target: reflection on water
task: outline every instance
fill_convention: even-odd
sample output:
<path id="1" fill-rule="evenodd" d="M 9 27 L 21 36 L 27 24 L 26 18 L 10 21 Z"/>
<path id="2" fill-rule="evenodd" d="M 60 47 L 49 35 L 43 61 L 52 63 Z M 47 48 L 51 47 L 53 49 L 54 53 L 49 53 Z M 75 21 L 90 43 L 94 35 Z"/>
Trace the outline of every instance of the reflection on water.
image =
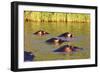
<path id="1" fill-rule="evenodd" d="M 25 22 L 24 29 L 24 45 L 25 51 L 31 51 L 34 55 L 35 53 L 35 55 L 34 61 L 39 61 L 54 60 L 63 60 L 78 59 L 85 59 L 90 57 L 90 23 L 54 23 L 48 22 L 50 23 L 46 22 L 48 23 L 41 23 L 29 22 Z M 66 33 L 64 32 L 69 32 L 73 34 L 73 37 L 74 39 L 68 42 L 64 42 L 61 44 L 57 44 L 57 42 L 54 46 L 54 44 L 50 44 L 46 43 L 46 40 L 59 36 L 61 34 Z M 53 51 L 62 46 L 64 45 L 68 45 L 77 46 L 81 48 L 85 48 L 84 49 L 82 52 L 81 50 L 75 53 L 71 54 L 66 54 L 54 53 Z M 34 33 L 40 30 L 41 30 L 48 32 L 50 34 L 43 36 L 39 36 L 32 33 Z"/>

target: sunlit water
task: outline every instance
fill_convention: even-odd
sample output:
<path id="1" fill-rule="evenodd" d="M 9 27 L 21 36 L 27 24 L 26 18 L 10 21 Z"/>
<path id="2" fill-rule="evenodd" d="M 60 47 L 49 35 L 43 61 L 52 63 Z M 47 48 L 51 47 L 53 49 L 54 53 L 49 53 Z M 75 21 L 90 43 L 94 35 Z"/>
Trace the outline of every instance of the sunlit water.
<path id="1" fill-rule="evenodd" d="M 80 59 L 85 59 L 90 58 L 90 23 L 50 23 L 52 22 L 43 23 L 29 22 L 25 22 L 24 29 L 24 45 L 25 51 L 31 51 L 35 56 L 34 61 L 39 61 L 54 60 L 65 60 Z M 45 41 L 51 38 L 56 37 L 63 33 L 66 33 L 64 32 L 69 32 L 73 34 L 73 36 L 75 39 L 70 42 L 64 42 L 63 44 L 59 45 L 55 45 L 47 44 Z M 84 49 L 85 50 L 81 50 L 71 54 L 65 54 L 52 52 L 56 49 L 64 45 L 68 45 L 66 44 L 79 47 Z M 38 31 L 39 30 L 43 30 L 49 33 L 51 33 L 45 36 L 38 36 L 33 34 L 33 33 Z"/>

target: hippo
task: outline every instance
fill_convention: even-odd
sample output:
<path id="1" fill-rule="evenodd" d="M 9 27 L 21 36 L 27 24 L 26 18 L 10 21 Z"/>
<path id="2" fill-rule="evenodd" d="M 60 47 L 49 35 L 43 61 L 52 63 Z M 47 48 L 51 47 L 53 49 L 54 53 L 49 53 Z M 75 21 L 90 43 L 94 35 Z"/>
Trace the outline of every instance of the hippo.
<path id="1" fill-rule="evenodd" d="M 46 41 L 46 42 L 50 44 L 58 44 L 56 43 L 61 44 L 65 41 L 60 40 L 62 39 L 56 38 L 52 38 Z"/>
<path id="2" fill-rule="evenodd" d="M 42 30 L 40 30 L 38 31 L 33 34 L 41 36 L 49 34 L 49 33 Z"/>
<path id="3" fill-rule="evenodd" d="M 30 52 L 24 51 L 24 61 L 34 61 L 32 60 L 36 57 L 31 53 L 33 52 Z"/>
<path id="4" fill-rule="evenodd" d="M 68 32 L 64 33 L 58 36 L 59 37 L 71 38 L 72 38 L 72 34 Z"/>
<path id="5" fill-rule="evenodd" d="M 83 48 L 76 47 L 76 46 L 75 46 L 66 45 L 62 46 L 59 48 L 55 50 L 54 51 L 54 52 L 63 53 L 68 53 L 77 52 L 79 50 L 83 50 Z"/>

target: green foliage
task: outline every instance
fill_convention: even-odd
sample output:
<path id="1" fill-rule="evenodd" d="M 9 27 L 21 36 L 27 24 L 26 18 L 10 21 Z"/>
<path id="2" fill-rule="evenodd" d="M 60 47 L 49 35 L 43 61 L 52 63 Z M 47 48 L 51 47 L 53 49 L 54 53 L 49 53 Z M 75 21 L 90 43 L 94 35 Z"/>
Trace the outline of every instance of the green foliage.
<path id="1" fill-rule="evenodd" d="M 58 12 L 60 13 L 54 12 L 35 12 L 29 11 L 25 11 L 24 13 L 24 17 L 25 21 L 29 21 L 40 22 L 90 22 L 90 14 L 78 13 L 62 13 Z"/>

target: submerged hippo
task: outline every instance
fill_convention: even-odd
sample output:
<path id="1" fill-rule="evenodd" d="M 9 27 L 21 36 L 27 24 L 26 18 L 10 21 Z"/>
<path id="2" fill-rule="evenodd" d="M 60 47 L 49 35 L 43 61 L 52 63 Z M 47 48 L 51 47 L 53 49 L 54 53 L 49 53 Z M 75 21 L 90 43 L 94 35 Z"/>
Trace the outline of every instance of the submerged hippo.
<path id="1" fill-rule="evenodd" d="M 72 34 L 68 32 L 64 33 L 58 36 L 59 37 L 71 38 L 72 38 Z"/>
<path id="2" fill-rule="evenodd" d="M 73 46 L 67 45 L 65 45 L 55 50 L 54 51 L 54 52 L 63 53 L 68 53 L 77 52 L 78 50 L 82 50 L 84 48 L 81 48 Z"/>
<path id="3" fill-rule="evenodd" d="M 30 52 L 24 51 L 24 61 L 33 61 L 33 60 L 35 56 Z"/>
<path id="4" fill-rule="evenodd" d="M 40 30 L 38 31 L 33 34 L 41 36 L 49 34 L 49 33 L 42 30 Z"/>
<path id="5" fill-rule="evenodd" d="M 60 40 L 62 39 L 56 38 L 52 38 L 46 41 L 46 42 L 50 44 L 61 44 L 65 41 Z"/>

